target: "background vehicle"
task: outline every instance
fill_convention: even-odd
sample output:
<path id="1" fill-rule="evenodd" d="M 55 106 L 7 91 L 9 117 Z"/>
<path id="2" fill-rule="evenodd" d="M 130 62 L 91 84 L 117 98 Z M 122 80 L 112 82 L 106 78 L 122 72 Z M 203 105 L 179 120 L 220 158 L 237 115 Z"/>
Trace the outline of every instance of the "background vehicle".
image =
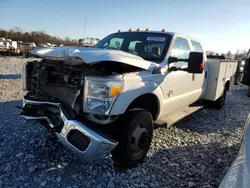
<path id="1" fill-rule="evenodd" d="M 244 134 L 243 134 L 240 148 L 239 152 L 236 158 L 226 174 L 223 179 L 219 187 L 220 188 L 248 188 L 250 184 L 250 174 L 249 170 L 250 166 L 250 158 L 249 154 L 250 148 L 250 113 L 246 121 L 244 130 Z"/>
<path id="2" fill-rule="evenodd" d="M 249 52 L 248 52 L 244 67 L 243 76 L 241 83 L 245 85 L 249 86 L 248 89 L 248 97 L 250 97 L 250 49 Z"/>
<path id="3" fill-rule="evenodd" d="M 239 84 L 242 79 L 243 73 L 244 73 L 244 69 L 245 61 L 238 61 L 238 65 L 236 71 L 234 84 L 237 85 Z"/>
<path id="4" fill-rule="evenodd" d="M 13 41 L 10 39 L 0 38 L 0 55 L 18 55 L 20 53 L 20 49 L 18 48 L 17 41 Z"/>
<path id="5" fill-rule="evenodd" d="M 106 37 L 92 48 L 76 47 L 64 47 L 49 49 L 40 49 L 31 51 L 32 54 L 43 58 L 43 61 L 28 62 L 24 65 L 22 77 L 24 90 L 28 92 L 24 97 L 23 109 L 20 115 L 29 120 L 41 120 L 44 125 L 53 129 L 62 143 L 80 156 L 85 160 L 93 160 L 107 155 L 111 152 L 115 163 L 125 167 L 135 166 L 143 160 L 149 149 L 153 134 L 154 123 L 171 125 L 183 118 L 200 109 L 204 106 L 212 108 L 221 109 L 225 104 L 226 94 L 230 87 L 230 82 L 236 71 L 237 62 L 223 59 L 211 59 L 207 60 L 205 52 L 199 40 L 180 34 L 162 31 L 151 32 L 147 29 L 146 31 L 117 32 Z"/>

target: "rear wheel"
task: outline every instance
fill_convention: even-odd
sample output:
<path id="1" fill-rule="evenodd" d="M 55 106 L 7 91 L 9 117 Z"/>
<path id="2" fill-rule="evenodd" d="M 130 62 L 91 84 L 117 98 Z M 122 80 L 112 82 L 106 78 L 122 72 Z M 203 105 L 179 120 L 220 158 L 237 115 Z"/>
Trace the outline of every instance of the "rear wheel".
<path id="1" fill-rule="evenodd" d="M 127 112 L 119 121 L 114 132 L 114 138 L 118 141 L 118 145 L 116 147 L 112 152 L 112 156 L 115 163 L 117 166 L 125 168 L 130 168 L 135 166 L 142 162 L 146 155 L 149 149 L 152 140 L 153 132 L 153 121 L 152 117 L 150 113 L 144 110 L 139 109 L 133 110 Z"/>
<path id="2" fill-rule="evenodd" d="M 218 109 L 222 109 L 223 108 L 225 104 L 226 96 L 227 92 L 225 87 L 222 95 L 222 96 L 217 99 L 218 100 L 212 101 L 204 100 L 203 102 L 205 107 L 210 108 Z"/>

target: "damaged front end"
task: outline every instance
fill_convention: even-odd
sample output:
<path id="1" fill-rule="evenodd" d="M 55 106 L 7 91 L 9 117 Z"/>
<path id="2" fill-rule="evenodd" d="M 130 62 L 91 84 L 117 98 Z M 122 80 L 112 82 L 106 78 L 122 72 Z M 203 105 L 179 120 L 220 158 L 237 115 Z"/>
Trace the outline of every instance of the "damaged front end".
<path id="1" fill-rule="evenodd" d="M 72 120 L 63 108 L 60 103 L 46 102 L 37 101 L 31 100 L 24 98 L 23 101 L 23 109 L 20 115 L 28 120 L 44 120 L 48 122 L 51 128 L 55 129 L 57 137 L 62 144 L 86 161 L 93 161 L 93 160 L 106 157 L 117 144 L 117 142 L 113 140 L 98 132 L 91 129 L 87 126 L 80 122 L 76 120 Z M 54 126 L 59 123 L 60 129 Z"/>
<path id="2" fill-rule="evenodd" d="M 41 61 L 28 62 L 23 66 L 22 80 L 23 90 L 27 92 L 26 96 L 31 100 L 46 101 L 62 103 L 62 105 L 66 107 L 68 112 L 73 118 L 80 114 L 80 103 L 81 98 L 80 96 L 83 85 L 85 73 L 81 73 L 74 68 L 63 64 L 61 66 L 58 62 L 54 62 L 47 60 L 43 60 Z"/>
<path id="3" fill-rule="evenodd" d="M 118 94 L 117 91 L 121 92 L 122 86 L 122 78 L 118 74 L 99 66 L 82 65 L 72 66 L 60 61 L 44 59 L 40 61 L 27 62 L 23 67 L 22 80 L 23 90 L 27 92 L 23 100 L 23 108 L 20 115 L 27 120 L 34 120 L 39 122 L 45 126 L 54 130 L 61 143 L 87 161 L 91 161 L 97 158 L 104 157 L 110 153 L 113 148 L 117 145 L 117 142 L 109 138 L 97 129 L 95 125 L 102 122 L 112 122 L 117 117 L 109 117 L 108 113 L 114 101 Z"/>
<path id="4" fill-rule="evenodd" d="M 23 100 L 23 108 L 20 115 L 28 120 L 34 120 L 38 121 L 45 126 L 53 129 L 58 137 L 60 142 L 77 154 L 84 160 L 89 161 L 107 156 L 118 143 L 115 141 L 102 130 L 100 124 L 110 124 L 117 120 L 118 116 L 111 116 L 109 113 L 116 99 L 123 90 L 123 73 L 136 72 L 143 70 L 147 70 L 153 66 L 152 63 L 144 61 L 139 57 L 128 54 L 124 52 L 104 50 L 91 50 L 79 52 L 74 50 L 74 54 L 70 53 L 70 49 L 58 48 L 53 49 L 37 50 L 31 53 L 42 57 L 42 61 L 36 61 L 28 62 L 23 66 L 22 79 L 23 90 L 27 92 Z"/>

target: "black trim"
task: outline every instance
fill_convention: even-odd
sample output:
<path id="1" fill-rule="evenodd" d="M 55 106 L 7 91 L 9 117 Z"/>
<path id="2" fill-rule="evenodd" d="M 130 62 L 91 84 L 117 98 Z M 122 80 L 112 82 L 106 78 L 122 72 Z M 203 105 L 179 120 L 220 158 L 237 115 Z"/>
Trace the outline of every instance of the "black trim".
<path id="1" fill-rule="evenodd" d="M 78 130 L 76 129 L 71 130 L 68 134 L 67 137 L 68 142 L 74 146 L 81 151 L 85 151 L 88 147 L 89 146 L 91 141 L 90 140 L 88 137 L 83 134 Z"/>

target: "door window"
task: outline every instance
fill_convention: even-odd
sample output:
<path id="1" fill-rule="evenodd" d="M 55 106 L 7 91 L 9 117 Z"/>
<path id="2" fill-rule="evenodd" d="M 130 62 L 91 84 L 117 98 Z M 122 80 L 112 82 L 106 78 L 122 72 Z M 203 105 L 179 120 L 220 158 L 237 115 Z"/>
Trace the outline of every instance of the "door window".
<path id="1" fill-rule="evenodd" d="M 191 40 L 191 41 L 193 48 L 194 52 L 203 52 L 201 45 L 199 42 Z"/>
<path id="2" fill-rule="evenodd" d="M 177 38 L 176 38 L 174 43 L 170 57 L 172 57 L 180 59 L 187 59 L 189 58 L 190 48 L 187 40 L 183 38 L 179 38 L 181 37 Z M 171 66 L 180 67 L 187 67 L 187 62 L 179 61 L 178 62 L 172 63 L 171 62 Z"/>

